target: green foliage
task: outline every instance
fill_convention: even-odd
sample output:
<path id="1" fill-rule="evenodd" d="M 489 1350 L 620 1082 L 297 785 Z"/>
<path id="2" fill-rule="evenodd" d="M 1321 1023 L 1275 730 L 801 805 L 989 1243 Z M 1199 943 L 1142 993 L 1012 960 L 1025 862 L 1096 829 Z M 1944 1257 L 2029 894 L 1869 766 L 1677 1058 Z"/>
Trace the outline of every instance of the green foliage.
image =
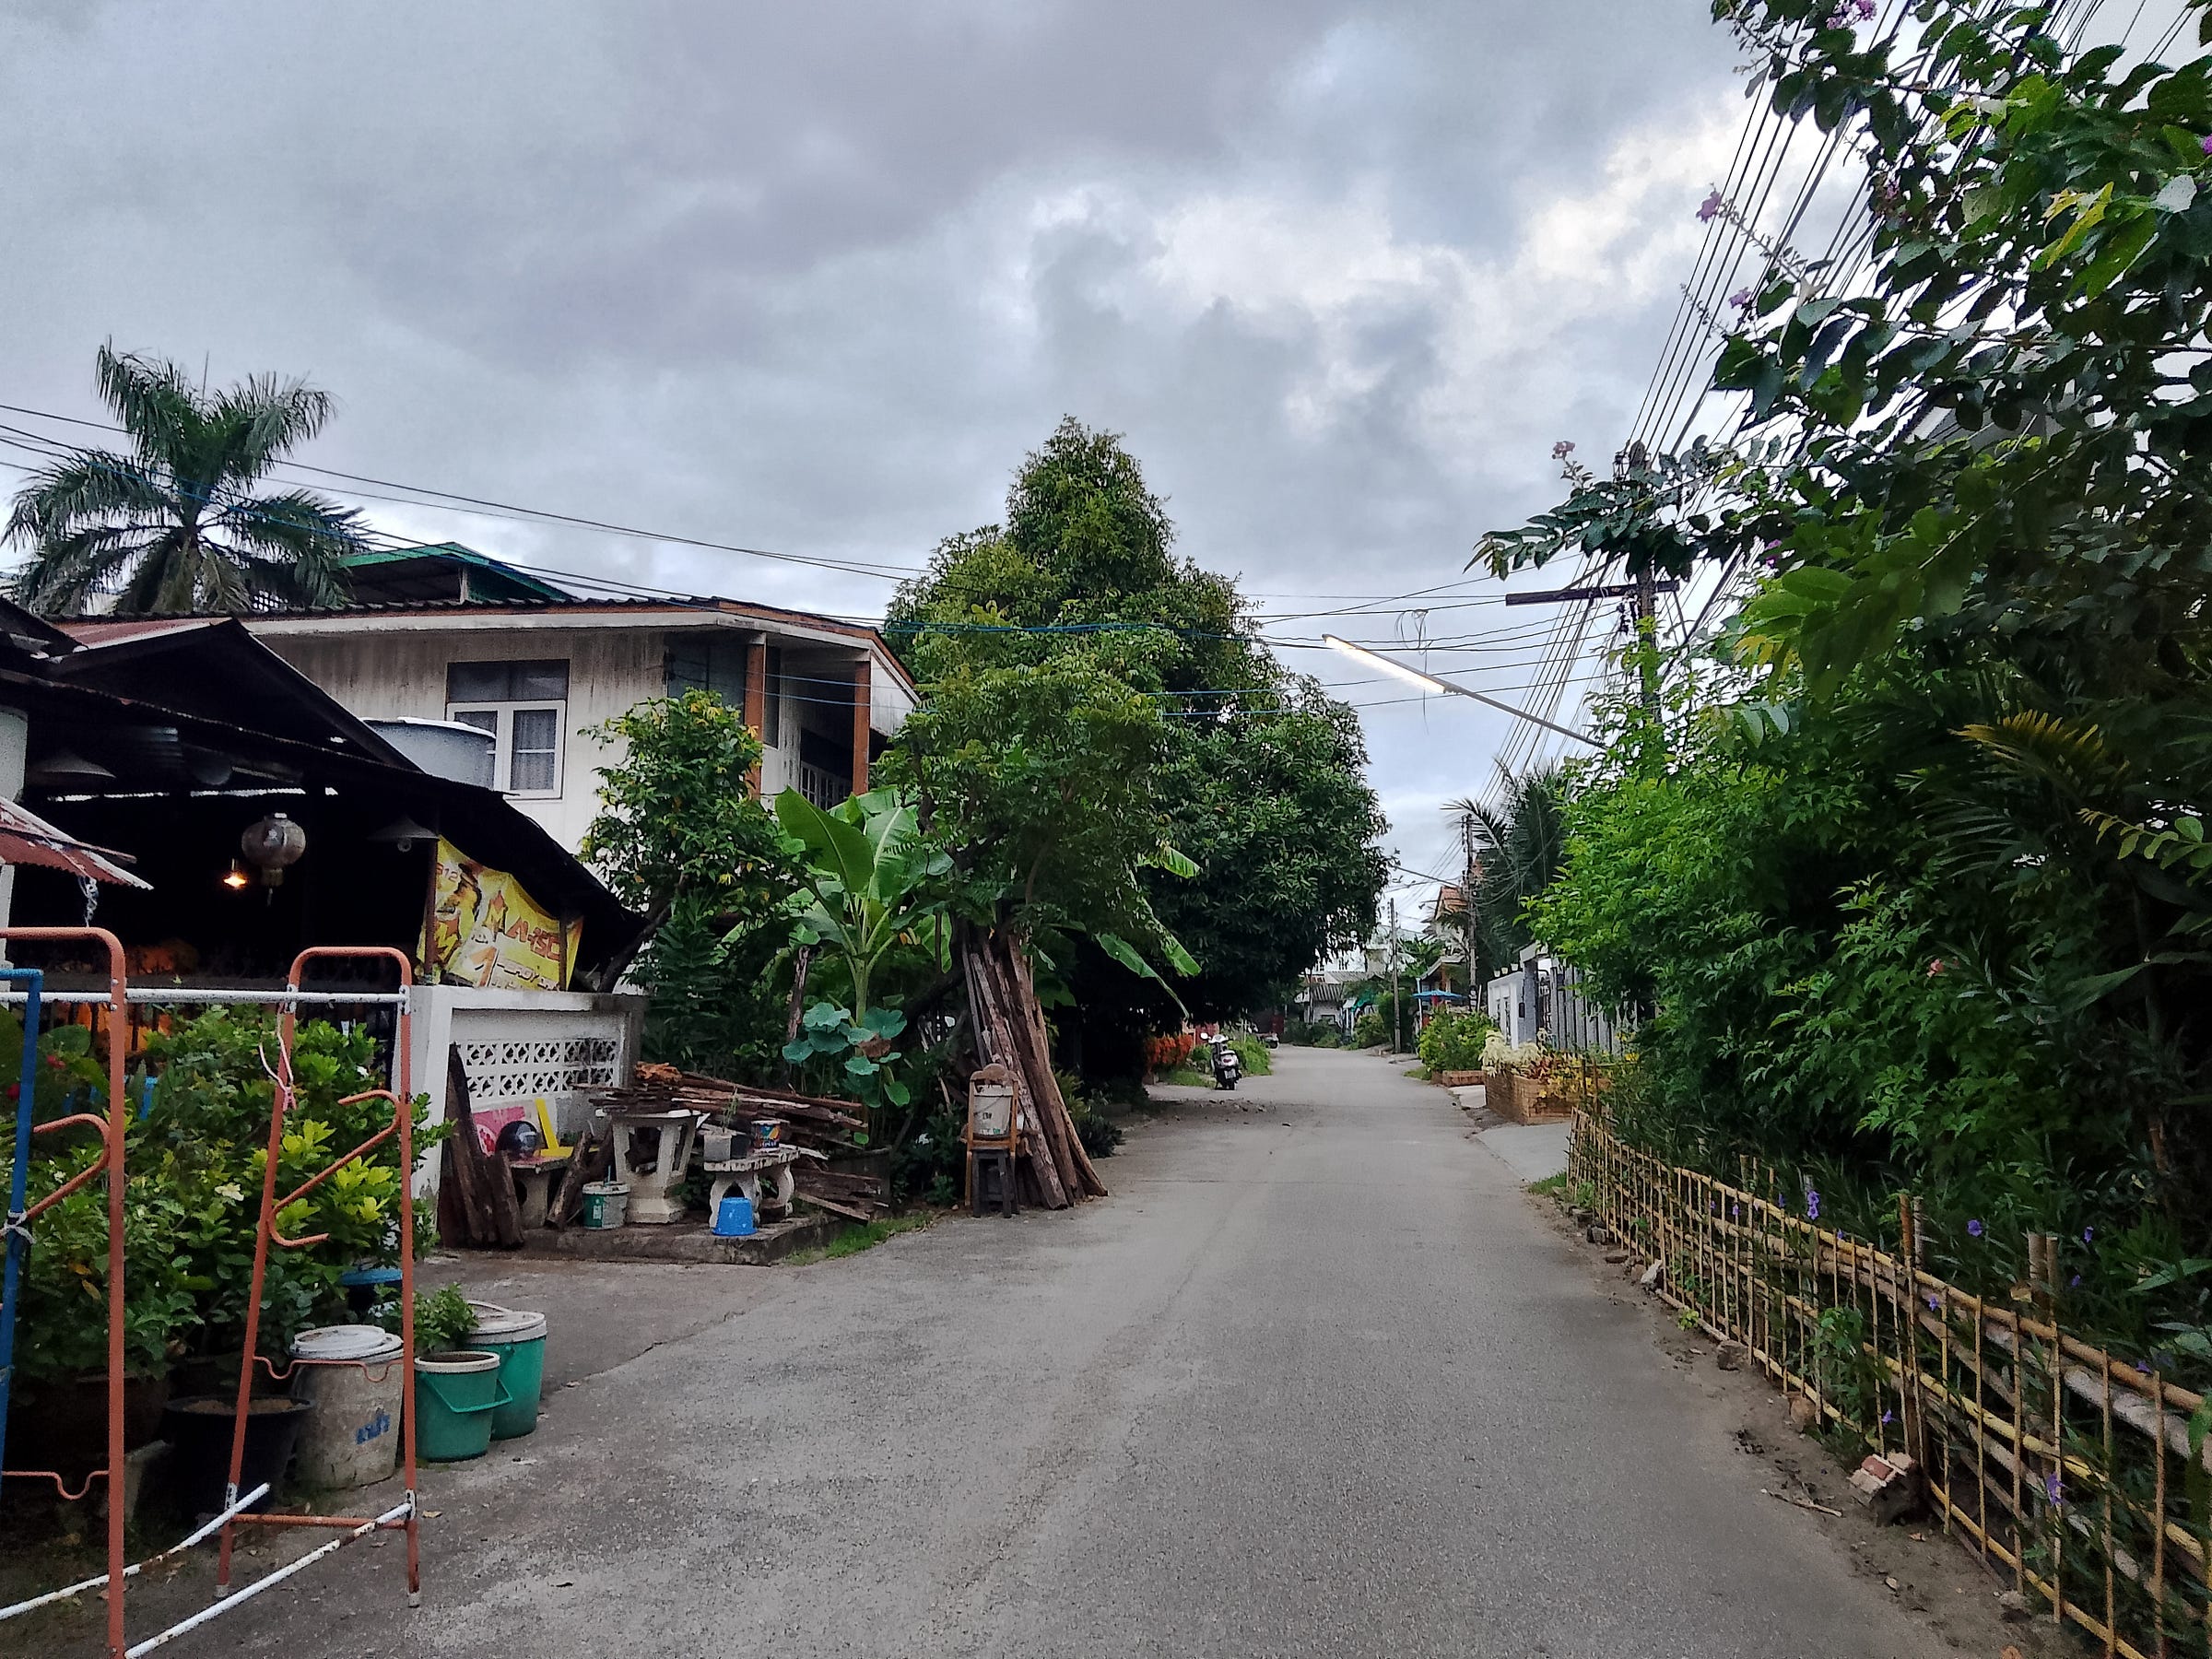
<path id="1" fill-rule="evenodd" d="M 357 512 L 303 488 L 253 494 L 271 467 L 322 429 L 334 407 L 328 393 L 265 374 L 210 394 L 175 364 L 118 353 L 103 344 L 95 359 L 99 392 L 134 443 L 133 453 L 77 451 L 34 472 L 18 490 L 4 537 L 28 549 L 31 561 L 13 582 L 15 597 L 35 611 L 85 615 L 103 594 L 115 594 L 111 615 L 248 610 L 269 605 L 330 605 L 345 599 L 344 558 L 367 547 Z"/>
<path id="2" fill-rule="evenodd" d="M 887 626 L 932 694 L 930 706 L 902 732 L 887 772 L 917 786 L 924 818 L 971 873 L 1000 883 L 1003 914 L 1040 935 L 1085 1010 L 1088 1063 L 1117 1045 L 1132 1071 L 1142 1027 L 1271 1006 L 1314 959 L 1370 932 L 1382 877 L 1380 812 L 1360 774 L 1365 757 L 1356 719 L 1307 679 L 1286 673 L 1258 642 L 1232 583 L 1172 555 L 1173 527 L 1118 440 L 1069 419 L 1026 462 L 1009 497 L 1006 524 L 947 539 L 923 578 L 900 592 Z M 1054 947 L 1056 929 L 1092 935 L 1100 951 Z"/>
<path id="3" fill-rule="evenodd" d="M 825 1001 L 814 1003 L 804 1015 L 798 1035 L 782 1047 L 782 1057 L 803 1069 L 803 1078 L 819 1091 L 856 1098 L 870 1108 L 870 1121 L 881 1108 L 907 1106 L 912 1097 L 909 1084 L 896 1074 L 902 1054 L 889 1045 L 906 1028 L 905 1015 L 894 1007 L 878 1006 L 856 1019 L 846 1006 Z M 865 1145 L 870 1136 L 865 1130 L 854 1132 L 855 1144 Z"/>
<path id="4" fill-rule="evenodd" d="M 147 1037 L 141 1054 L 157 1077 L 152 1112 L 128 1124 L 125 1195 L 126 1361 L 135 1374 L 159 1374 L 178 1352 L 233 1349 L 241 1338 L 275 1088 L 263 1059 L 276 1053 L 276 1018 L 265 1009 L 215 1009 Z M 278 1229 L 291 1237 L 327 1233 L 327 1241 L 271 1253 L 264 1292 L 264 1351 L 280 1352 L 295 1331 L 344 1314 L 339 1276 L 353 1265 L 396 1262 L 399 1225 L 414 1224 L 418 1243 L 428 1243 L 428 1209 L 405 1198 L 395 1139 L 383 1142 L 278 1214 Z M 27 1380 L 95 1371 L 104 1363 L 107 1220 L 105 1186 L 96 1180 L 35 1221 L 18 1326 L 18 1365 Z M 346 1101 L 383 1080 L 375 1039 L 317 1020 L 300 1024 L 294 1046 L 295 1105 L 286 1123 L 276 1172 L 279 1193 L 290 1192 L 390 1122 L 383 1100 Z M 77 1110 L 105 1110 L 91 1095 L 105 1075 L 90 1056 L 83 1027 L 41 1032 L 41 1118 L 62 1115 L 63 1100 L 45 1100 L 46 1078 L 69 1079 Z M 96 1134 L 73 1128 L 41 1139 L 26 1184 L 34 1202 L 99 1159 Z M 444 1134 L 424 1127 L 428 1101 L 414 1101 L 418 1159 Z M 20 1021 L 0 1018 L 0 1047 L 20 1053 Z"/>
<path id="5" fill-rule="evenodd" d="M 1491 801 L 1462 800 L 1448 807 L 1469 821 L 1471 847 L 1480 873 L 1476 887 L 1476 963 L 1472 982 L 1477 987 L 1514 968 L 1523 950 L 1535 940 L 1527 922 L 1527 906 L 1556 877 L 1564 850 L 1564 778 L 1557 765 L 1547 769 L 1501 777 L 1498 795 Z M 1464 929 L 1464 920 L 1446 924 Z"/>
<path id="6" fill-rule="evenodd" d="M 461 1349 L 477 1326 L 477 1315 L 459 1282 L 448 1282 L 427 1295 L 418 1290 L 415 1299 L 414 1324 L 418 1351 L 429 1356 Z"/>
<path id="7" fill-rule="evenodd" d="M 1421 1061 L 1431 1076 L 1446 1073 L 1481 1070 L 1485 1041 L 1498 1028 L 1480 1011 L 1446 1009 L 1437 1014 L 1422 1030 L 1417 1046 Z"/>
<path id="8" fill-rule="evenodd" d="M 900 1216 L 883 1217 L 864 1224 L 855 1224 L 840 1229 L 819 1252 L 802 1252 L 790 1258 L 794 1265 L 806 1265 L 816 1261 L 840 1259 L 860 1253 L 900 1234 L 928 1226 L 935 1218 L 925 1212 Z"/>
<path id="9" fill-rule="evenodd" d="M 1627 457 L 1608 480 L 1576 472 L 1564 507 L 1485 545 L 1497 569 L 1535 566 L 1569 551 L 1669 574 L 1746 567 L 1757 574 L 1718 664 L 1678 679 L 1660 723 L 1616 710 L 1608 755 L 1573 778 L 1564 874 L 1534 905 L 1532 923 L 1610 998 L 1649 1014 L 1611 1104 L 1637 1139 L 1724 1175 L 1755 1152 L 1853 1231 L 1877 1238 L 1900 1186 L 1929 1201 L 1935 1265 L 1972 1288 L 2004 1291 L 2026 1228 L 2082 1241 L 2070 1319 L 2185 1359 L 2208 1313 L 2186 1263 L 2212 1258 L 2203 1188 L 2212 1174 L 2212 859 L 2199 854 L 2212 796 L 2212 482 L 2202 465 L 2212 386 L 2201 343 L 2212 314 L 2211 59 L 2124 65 L 2118 47 L 2069 54 L 2041 8 L 1933 0 L 1917 10 L 1903 65 L 1896 34 L 1822 26 L 1807 0 L 1745 0 L 1718 8 L 1754 50 L 1775 109 L 1851 135 L 1870 169 L 1874 267 L 1862 293 L 1825 293 L 1830 273 L 1781 250 L 1721 355 L 1715 384 L 1750 394 L 1750 437 L 1729 449 Z"/>
<path id="10" fill-rule="evenodd" d="M 646 1057 L 719 1076 L 758 1078 L 770 1073 L 782 1038 L 785 999 L 767 971 L 789 935 L 784 909 L 799 882 L 779 826 L 751 794 L 749 778 L 761 748 L 740 714 L 709 691 L 696 690 L 640 705 L 599 728 L 596 737 L 623 753 L 602 776 L 600 812 L 586 832 L 582 850 L 622 902 L 648 916 L 654 929 L 630 972 L 649 994 L 644 1039 Z"/>
<path id="11" fill-rule="evenodd" d="M 1385 1008 L 1379 1006 L 1370 1006 L 1358 1014 L 1347 1045 L 1357 1049 L 1394 1045 L 1390 1018 Z"/>
<path id="12" fill-rule="evenodd" d="M 865 1022 L 870 1013 L 871 985 L 879 965 L 902 944 L 911 952 L 921 936 L 942 937 L 947 908 L 940 892 L 953 867 L 949 855 L 920 840 L 914 809 L 896 790 L 878 790 L 847 801 L 827 813 L 788 788 L 775 801 L 775 817 L 797 847 L 808 885 L 793 896 L 794 936 L 803 946 L 829 946 L 844 966 L 853 1018 Z M 944 966 L 932 945 L 931 967 Z"/>

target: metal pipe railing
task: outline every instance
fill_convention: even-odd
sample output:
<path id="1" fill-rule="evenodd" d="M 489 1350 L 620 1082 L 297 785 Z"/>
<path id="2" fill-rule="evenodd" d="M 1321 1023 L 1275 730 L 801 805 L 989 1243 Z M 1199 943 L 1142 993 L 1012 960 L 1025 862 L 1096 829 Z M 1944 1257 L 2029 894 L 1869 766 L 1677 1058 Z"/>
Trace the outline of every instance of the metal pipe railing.
<path id="1" fill-rule="evenodd" d="M 417 1467 L 414 1308 L 414 1222 L 411 1192 L 413 1116 L 406 996 L 413 984 L 411 959 L 394 947 L 315 947 L 300 952 L 288 976 L 287 994 L 296 994 L 310 962 L 337 959 L 382 961 L 396 968 L 401 1012 L 393 1050 L 395 1089 L 366 1091 L 394 1102 L 393 1124 L 312 1176 L 288 1198 L 278 1198 L 277 1184 L 285 1121 L 295 1098 L 292 1061 L 297 1022 L 290 994 L 279 1018 L 276 1072 L 249 1294 L 226 1497 L 234 1498 L 242 1475 L 245 1440 L 257 1354 L 262 1294 L 272 1248 L 291 1248 L 311 1241 L 285 1239 L 276 1230 L 276 1218 L 285 1206 L 389 1135 L 395 1135 L 402 1177 L 399 1223 L 401 1356 L 405 1406 L 401 1419 L 406 1501 L 391 1514 L 406 1516 L 409 1606 L 419 1601 L 419 1528 L 415 1508 Z M 229 1595 L 236 1526 L 264 1522 L 264 1517 L 240 1512 L 222 1530 L 218 1559 L 217 1594 Z M 382 1524 L 371 1521 L 321 1547 L 294 1567 L 317 1558 Z M 286 1517 L 273 1524 L 348 1525 L 348 1517 Z M 272 1580 L 265 1576 L 247 1594 L 256 1593 Z"/>

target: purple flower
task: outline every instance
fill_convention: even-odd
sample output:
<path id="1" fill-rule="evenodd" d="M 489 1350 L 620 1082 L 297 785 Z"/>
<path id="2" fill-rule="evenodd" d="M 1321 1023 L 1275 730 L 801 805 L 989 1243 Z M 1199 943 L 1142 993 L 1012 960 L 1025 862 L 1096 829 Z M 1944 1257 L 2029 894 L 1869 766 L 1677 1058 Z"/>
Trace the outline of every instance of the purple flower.
<path id="1" fill-rule="evenodd" d="M 1877 8 L 1876 0 L 1853 0 L 1855 9 L 1860 19 L 1872 19 L 1875 16 Z"/>
<path id="2" fill-rule="evenodd" d="M 1819 1215 L 1820 1194 L 1816 1191 L 1808 1188 L 1806 1194 L 1807 1218 L 1818 1220 Z"/>
<path id="3" fill-rule="evenodd" d="M 1885 1426 L 1892 1424 L 1894 1420 L 1894 1415 L 1891 1410 L 1884 1409 L 1879 1422 Z"/>
<path id="4" fill-rule="evenodd" d="M 2208 155 L 2212 155 L 2212 135 L 2208 135 L 2200 141 L 2200 148 Z"/>
<path id="5" fill-rule="evenodd" d="M 1576 446 L 1571 441 L 1561 441 L 1555 442 L 1551 453 L 1554 460 L 1565 460 L 1572 453 Z"/>
<path id="6" fill-rule="evenodd" d="M 2057 1473 L 2053 1472 L 2045 1476 L 2043 1483 L 2047 1498 L 2054 1507 L 2063 1505 L 2061 1476 Z"/>
<path id="7" fill-rule="evenodd" d="M 1747 286 L 1736 290 L 1728 297 L 1728 304 L 1740 310 L 1748 307 L 1754 299 L 1754 293 Z"/>
<path id="8" fill-rule="evenodd" d="M 2077 1288 L 2082 1284 L 2082 1279 L 2080 1274 L 2077 1274 L 2071 1277 L 2070 1284 L 2070 1288 Z"/>
<path id="9" fill-rule="evenodd" d="M 2085 1228 L 2082 1234 L 2083 1243 L 2088 1244 L 2093 1242 L 2094 1233 L 2093 1228 Z"/>
<path id="10" fill-rule="evenodd" d="M 2146 1362 L 2139 1360 L 2135 1362 L 2135 1369 L 2140 1373 L 2146 1375 L 2151 1374 L 2151 1367 Z"/>
<path id="11" fill-rule="evenodd" d="M 1829 29 L 1846 29 L 1852 25 L 1849 12 L 1840 9 L 1827 18 L 1825 26 Z"/>
<path id="12" fill-rule="evenodd" d="M 1723 204 L 1721 193 L 1716 187 L 1711 191 L 1697 211 L 1696 217 L 1701 222 L 1708 222 L 1721 212 Z"/>
<path id="13" fill-rule="evenodd" d="M 1940 1297 L 1933 1293 L 1924 1296 L 1927 1305 L 1932 1313 L 1940 1312 L 1941 1308 Z"/>
<path id="14" fill-rule="evenodd" d="M 1976 1238 L 1983 1236 L 1983 1224 L 1979 1218 L 1969 1220 L 1967 1230 L 1970 1235 Z"/>

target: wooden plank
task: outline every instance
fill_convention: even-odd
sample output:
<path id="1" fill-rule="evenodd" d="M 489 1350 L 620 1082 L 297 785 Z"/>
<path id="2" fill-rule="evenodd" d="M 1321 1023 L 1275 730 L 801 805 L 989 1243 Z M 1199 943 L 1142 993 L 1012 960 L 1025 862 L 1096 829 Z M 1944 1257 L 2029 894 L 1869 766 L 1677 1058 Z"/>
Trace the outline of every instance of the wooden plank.
<path id="1" fill-rule="evenodd" d="M 795 1201 L 811 1205 L 865 1224 L 876 1218 L 869 1211 L 802 1190 L 794 1192 Z"/>

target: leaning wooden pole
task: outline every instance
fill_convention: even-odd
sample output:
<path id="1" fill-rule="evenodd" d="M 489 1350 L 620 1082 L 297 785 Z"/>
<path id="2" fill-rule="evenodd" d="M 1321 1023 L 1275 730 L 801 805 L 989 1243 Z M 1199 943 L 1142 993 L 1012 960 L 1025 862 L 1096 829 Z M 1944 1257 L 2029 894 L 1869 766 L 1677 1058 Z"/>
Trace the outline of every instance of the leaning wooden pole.
<path id="1" fill-rule="evenodd" d="M 1035 991 L 1033 967 L 1026 954 L 1008 946 L 1008 967 L 1015 979 L 1020 1005 L 1027 1016 L 1030 1037 L 1038 1057 L 1042 1085 L 1050 1098 L 1052 1113 L 1065 1130 L 1065 1140 L 1074 1179 L 1088 1195 L 1105 1196 L 1108 1192 L 1080 1139 L 1050 1063 L 1050 1047 L 1041 1002 Z"/>
<path id="2" fill-rule="evenodd" d="M 975 1011 L 979 1041 L 988 1059 L 1005 1065 L 1015 1081 L 1023 1116 L 1021 1153 L 1039 1204 L 1055 1209 L 1105 1194 L 1105 1189 L 1083 1147 L 1052 1068 L 1049 1042 L 1032 980 L 1018 945 L 1004 933 L 971 934 L 962 942 L 960 956 Z"/>

